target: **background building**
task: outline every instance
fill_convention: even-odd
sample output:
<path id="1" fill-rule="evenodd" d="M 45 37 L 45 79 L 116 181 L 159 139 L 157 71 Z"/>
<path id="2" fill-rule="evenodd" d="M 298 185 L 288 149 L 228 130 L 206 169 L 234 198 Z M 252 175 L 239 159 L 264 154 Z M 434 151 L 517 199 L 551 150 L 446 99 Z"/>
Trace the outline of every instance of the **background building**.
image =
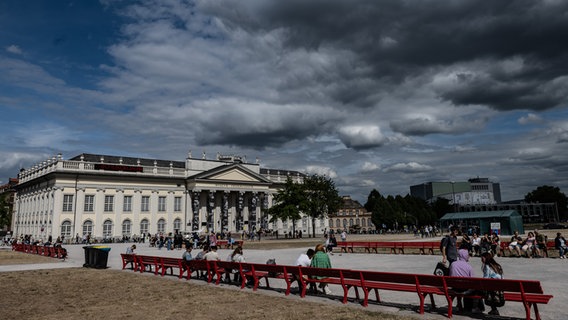
<path id="1" fill-rule="evenodd" d="M 372 213 L 366 211 L 366 210 L 357 200 L 353 200 L 350 196 L 343 196 L 343 203 L 338 212 L 330 215 L 329 220 L 329 229 L 336 232 L 338 231 L 347 230 L 351 233 L 367 233 L 376 231 L 376 228 L 371 220 Z"/>
<path id="2" fill-rule="evenodd" d="M 500 184 L 489 181 L 489 178 L 471 178 L 466 182 L 428 182 L 421 184 L 410 186 L 410 192 L 412 196 L 431 202 L 439 198 L 445 198 L 449 200 L 451 204 L 458 206 L 465 205 L 482 205 L 495 204 L 501 202 L 501 197 Z"/>
<path id="3" fill-rule="evenodd" d="M 261 169 L 259 163 L 247 163 L 244 157 L 217 155 L 214 160 L 207 160 L 204 152 L 200 159 L 193 158 L 190 151 L 185 161 L 158 160 L 102 155 L 84 154 L 65 160 L 59 155 L 20 172 L 14 211 L 13 230 L 16 235 L 27 234 L 44 239 L 50 236 L 63 236 L 67 239 L 88 234 L 97 239 L 114 239 L 136 235 L 157 233 L 225 231 L 237 232 L 264 229 L 286 233 L 294 228 L 289 221 L 278 221 L 271 224 L 265 210 L 272 206 L 273 196 L 289 177 L 295 182 L 302 183 L 305 176 L 298 171 Z M 304 217 L 297 228 L 310 233 L 311 224 Z M 316 220 L 316 231 L 327 229 L 327 219 Z"/>

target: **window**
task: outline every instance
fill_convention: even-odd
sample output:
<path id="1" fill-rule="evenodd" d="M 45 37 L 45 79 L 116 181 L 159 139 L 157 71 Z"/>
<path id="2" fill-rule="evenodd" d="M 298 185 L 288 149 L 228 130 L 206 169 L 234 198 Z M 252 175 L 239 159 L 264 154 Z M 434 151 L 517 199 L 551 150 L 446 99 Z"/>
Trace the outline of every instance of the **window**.
<path id="1" fill-rule="evenodd" d="M 160 196 L 158 199 L 158 211 L 162 212 L 166 211 L 166 197 L 164 196 Z"/>
<path id="2" fill-rule="evenodd" d="M 68 221 L 64 221 L 61 226 L 61 236 L 63 236 L 66 238 L 70 237 L 71 235 L 71 222 L 67 220 Z"/>
<path id="3" fill-rule="evenodd" d="M 63 204 L 63 211 L 68 212 L 72 211 L 73 209 L 73 195 L 64 195 Z"/>
<path id="4" fill-rule="evenodd" d="M 143 234 L 147 234 L 148 232 L 148 225 L 149 227 L 148 221 L 147 219 L 143 219 L 140 223 L 140 233 Z"/>
<path id="5" fill-rule="evenodd" d="M 356 225 L 360 225 L 360 220 L 358 217 L 356 220 Z"/>
<path id="6" fill-rule="evenodd" d="M 350 227 L 353 226 L 353 219 L 351 219 L 353 218 L 349 219 L 349 225 Z"/>
<path id="7" fill-rule="evenodd" d="M 366 219 L 364 218 L 362 219 L 361 220 L 361 225 L 362 227 L 366 227 Z"/>
<path id="8" fill-rule="evenodd" d="M 333 228 L 333 221 L 334 220 L 330 219 L 330 223 L 329 227 L 332 228 Z"/>
<path id="9" fill-rule="evenodd" d="M 347 219 L 343 219 L 343 227 L 347 227 Z"/>
<path id="10" fill-rule="evenodd" d="M 93 212 L 94 210 L 94 200 L 95 196 L 93 195 L 85 195 L 84 211 L 87 212 Z"/>
<path id="11" fill-rule="evenodd" d="M 122 226 L 122 235 L 125 236 L 130 237 L 131 233 L 131 221 L 127 219 L 123 221 Z"/>
<path id="12" fill-rule="evenodd" d="M 147 212 L 148 210 L 149 212 L 149 207 L 150 197 L 148 196 L 142 196 L 141 203 L 141 211 Z"/>
<path id="13" fill-rule="evenodd" d="M 340 219 L 336 219 L 336 228 L 340 228 L 341 226 Z"/>
<path id="14" fill-rule="evenodd" d="M 179 212 L 181 211 L 181 203 L 182 197 L 175 197 L 174 200 L 174 211 Z"/>
<path id="15" fill-rule="evenodd" d="M 159 219 L 157 225 L 157 232 L 159 233 L 163 233 L 165 232 L 165 228 L 166 224 L 164 219 Z"/>
<path id="16" fill-rule="evenodd" d="M 174 231 L 179 231 L 181 228 L 181 219 L 178 218 L 174 220 Z"/>
<path id="17" fill-rule="evenodd" d="M 88 220 L 83 223 L 83 235 L 88 235 L 92 234 L 93 228 L 93 226 L 92 221 Z"/>
<path id="18" fill-rule="evenodd" d="M 132 210 L 132 196 L 124 196 L 124 200 L 123 209 L 124 212 L 131 212 Z"/>
<path id="19" fill-rule="evenodd" d="M 114 196 L 110 195 L 105 195 L 104 207 L 104 211 L 107 212 L 111 212 L 113 211 L 114 201 Z"/>
<path id="20" fill-rule="evenodd" d="M 112 237 L 112 226 L 113 228 L 112 221 L 110 220 L 105 220 L 103 224 L 103 237 L 106 238 Z"/>

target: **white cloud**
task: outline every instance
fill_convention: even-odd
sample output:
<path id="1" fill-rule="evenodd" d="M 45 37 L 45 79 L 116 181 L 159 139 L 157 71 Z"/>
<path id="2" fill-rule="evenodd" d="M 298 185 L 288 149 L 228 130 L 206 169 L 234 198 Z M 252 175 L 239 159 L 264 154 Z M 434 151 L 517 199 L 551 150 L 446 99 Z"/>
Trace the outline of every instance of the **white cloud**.
<path id="1" fill-rule="evenodd" d="M 16 54 L 21 55 L 23 53 L 19 46 L 15 45 L 11 45 L 7 47 L 6 46 L 6 51 L 12 53 L 12 54 Z"/>
<path id="2" fill-rule="evenodd" d="M 306 166 L 304 170 L 307 174 L 315 174 L 325 176 L 330 178 L 333 179 L 338 177 L 337 172 L 330 168 L 330 167 L 323 166 L 309 165 L 311 166 Z"/>
<path id="3" fill-rule="evenodd" d="M 426 172 L 432 170 L 432 166 L 420 164 L 416 162 L 411 162 L 407 163 L 399 163 L 392 165 L 384 170 L 387 172 L 391 172 L 396 171 L 405 173 L 409 173 Z"/>
<path id="4" fill-rule="evenodd" d="M 380 165 L 375 163 L 369 162 L 365 161 L 367 162 L 364 162 L 362 167 L 361 170 L 363 172 L 370 172 L 379 170 L 381 168 Z"/>
<path id="5" fill-rule="evenodd" d="M 543 121 L 542 117 L 539 116 L 539 115 L 532 113 L 528 113 L 527 115 L 522 117 L 518 119 L 518 123 L 522 125 L 530 124 L 535 123 L 542 123 Z"/>
<path id="6" fill-rule="evenodd" d="M 345 126 L 339 129 L 339 135 L 342 142 L 348 147 L 356 149 L 364 149 L 381 146 L 386 142 L 386 140 L 381 131 L 379 126 L 375 125 L 352 125 L 348 126 Z"/>

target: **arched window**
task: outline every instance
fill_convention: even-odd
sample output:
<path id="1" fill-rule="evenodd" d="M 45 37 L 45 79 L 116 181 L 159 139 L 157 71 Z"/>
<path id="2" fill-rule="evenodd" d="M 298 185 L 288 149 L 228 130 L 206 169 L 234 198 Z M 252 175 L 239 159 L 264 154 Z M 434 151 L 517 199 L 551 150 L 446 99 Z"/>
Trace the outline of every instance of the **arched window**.
<path id="1" fill-rule="evenodd" d="M 93 231 L 93 224 L 91 220 L 86 220 L 83 224 L 83 235 L 91 235 Z"/>
<path id="2" fill-rule="evenodd" d="M 125 236 L 130 237 L 131 233 L 131 222 L 129 219 L 125 219 L 122 224 L 122 235 Z"/>
<path id="3" fill-rule="evenodd" d="M 356 225 L 360 225 L 360 220 L 358 217 L 356 220 Z"/>
<path id="4" fill-rule="evenodd" d="M 109 219 L 108 219 L 104 221 L 103 226 L 103 237 L 106 238 L 112 237 L 112 231 L 113 225 L 111 220 Z"/>
<path id="5" fill-rule="evenodd" d="M 66 238 L 70 237 L 71 235 L 71 222 L 68 220 L 67 220 L 63 222 L 61 226 L 61 236 L 63 236 Z"/>
<path id="6" fill-rule="evenodd" d="M 349 225 L 350 227 L 353 226 L 353 220 L 351 217 L 349 220 Z"/>
<path id="7" fill-rule="evenodd" d="M 362 227 L 366 227 L 366 219 L 364 218 L 362 219 L 361 220 L 361 225 Z"/>
<path id="8" fill-rule="evenodd" d="M 148 230 L 149 224 L 147 219 L 142 219 L 140 223 L 140 233 L 143 234 L 147 234 L 148 232 Z"/>
<path id="9" fill-rule="evenodd" d="M 164 233 L 165 231 L 166 223 L 164 219 L 159 219 L 157 223 L 157 232 L 160 233 Z"/>
<path id="10" fill-rule="evenodd" d="M 341 226 L 341 224 L 340 219 L 336 219 L 336 228 L 340 228 Z"/>
<path id="11" fill-rule="evenodd" d="M 332 228 L 333 228 L 333 221 L 334 220 L 330 219 L 330 223 L 329 227 Z"/>
<path id="12" fill-rule="evenodd" d="M 343 227 L 346 228 L 347 226 L 347 219 L 343 219 Z"/>
<path id="13" fill-rule="evenodd" d="M 180 231 L 181 227 L 181 219 L 177 218 L 174 221 L 173 227 L 174 225 L 174 231 Z"/>

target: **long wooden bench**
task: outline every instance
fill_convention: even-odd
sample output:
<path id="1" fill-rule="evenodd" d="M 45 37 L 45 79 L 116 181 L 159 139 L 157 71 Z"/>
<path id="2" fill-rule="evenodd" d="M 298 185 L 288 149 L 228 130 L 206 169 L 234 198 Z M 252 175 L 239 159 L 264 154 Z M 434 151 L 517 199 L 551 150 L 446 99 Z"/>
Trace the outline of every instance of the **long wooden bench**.
<path id="1" fill-rule="evenodd" d="M 228 240 L 217 240 L 216 243 L 218 248 L 224 247 L 227 249 L 231 248 L 231 246 L 228 242 Z M 244 245 L 244 241 L 242 240 L 234 240 L 234 242 L 233 246 L 238 246 L 242 247 Z"/>
<path id="2" fill-rule="evenodd" d="M 538 308 L 538 304 L 547 304 L 553 296 L 544 294 L 544 293 L 539 281 L 525 280 L 497 279 L 470 278 L 456 277 L 444 277 L 447 287 L 449 288 L 448 293 L 451 299 L 458 299 L 458 309 L 461 305 L 461 299 L 465 297 L 472 298 L 483 298 L 483 296 L 475 293 L 466 295 L 461 291 L 470 289 L 478 292 L 493 291 L 504 291 L 505 301 L 521 302 L 524 306 L 527 320 L 531 320 L 531 306 L 535 314 L 535 319 L 540 320 L 540 316 Z M 448 311 L 448 317 L 452 317 L 452 304 L 449 304 Z"/>
<path id="3" fill-rule="evenodd" d="M 526 320 L 531 320 L 531 310 L 534 310 L 536 319 L 540 320 L 538 305 L 548 303 L 553 296 L 544 293 L 539 281 L 526 280 L 471 278 L 385 272 L 331 268 L 327 269 L 307 267 L 214 261 L 196 260 L 187 261 L 180 259 L 134 255 L 140 272 L 153 267 L 156 275 L 160 269 L 164 276 L 167 266 L 180 268 L 180 278 L 186 271 L 188 281 L 193 272 L 197 272 L 197 278 L 203 278 L 210 283 L 216 276 L 216 284 L 219 284 L 223 276 L 228 277 L 237 269 L 241 276 L 241 288 L 246 287 L 247 279 L 253 279 L 253 290 L 257 290 L 262 279 L 266 280 L 266 287 L 270 288 L 269 278 L 286 281 L 286 295 L 290 294 L 291 286 L 294 281 L 299 281 L 301 285 L 300 297 L 305 297 L 308 285 L 324 283 L 328 285 L 336 285 L 341 287 L 343 291 L 342 303 L 347 303 L 350 289 L 354 289 L 356 298 L 364 306 L 368 306 L 370 292 L 374 292 L 377 303 L 382 303 L 380 291 L 397 291 L 417 294 L 419 301 L 419 313 L 423 314 L 425 310 L 426 298 L 430 298 L 431 307 L 436 308 L 434 296 L 442 296 L 448 305 L 447 314 L 450 319 L 453 314 L 453 301 L 457 300 L 458 308 L 461 308 L 463 298 L 484 298 L 480 293 L 488 291 L 504 291 L 505 300 L 512 302 L 521 302 L 525 309 Z M 363 291 L 364 295 L 361 301 L 359 294 L 359 288 Z"/>

